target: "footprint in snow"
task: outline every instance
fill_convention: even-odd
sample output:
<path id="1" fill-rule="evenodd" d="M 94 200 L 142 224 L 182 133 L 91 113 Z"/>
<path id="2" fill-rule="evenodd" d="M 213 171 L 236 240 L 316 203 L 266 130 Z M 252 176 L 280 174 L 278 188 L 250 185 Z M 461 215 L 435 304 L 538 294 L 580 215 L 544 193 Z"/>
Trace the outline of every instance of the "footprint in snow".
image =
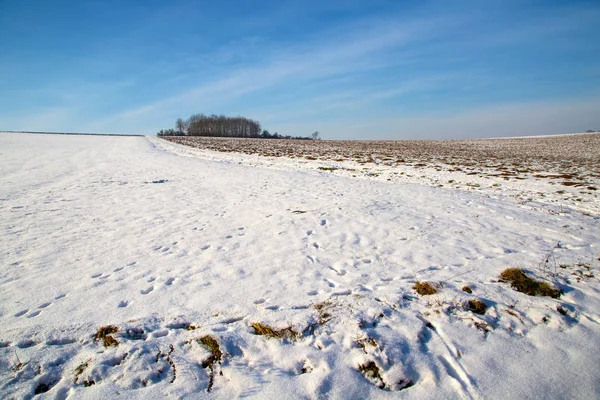
<path id="1" fill-rule="evenodd" d="M 335 292 L 332 293 L 332 296 L 346 296 L 351 294 L 353 292 L 349 289 L 346 290 Z"/>
<path id="2" fill-rule="evenodd" d="M 307 295 L 312 296 L 314 296 L 318 294 L 319 292 L 317 290 L 314 290 L 307 292 Z"/>
<path id="3" fill-rule="evenodd" d="M 38 306 L 39 309 L 43 309 L 46 308 L 52 304 L 51 302 L 45 302 Z"/>
<path id="4" fill-rule="evenodd" d="M 166 330 L 160 330 L 153 333 L 152 335 L 154 338 L 158 338 L 167 336 L 169 332 L 165 329 Z"/>
<path id="5" fill-rule="evenodd" d="M 154 290 L 154 286 L 150 286 L 149 288 L 142 290 L 139 292 L 143 295 L 146 295 L 153 291 Z"/>
<path id="6" fill-rule="evenodd" d="M 128 306 L 129 304 L 129 302 L 125 300 L 123 300 L 119 302 L 117 306 L 119 308 L 124 308 Z"/>
<path id="7" fill-rule="evenodd" d="M 38 344 L 38 343 L 30 339 L 25 339 L 27 340 L 20 341 L 16 346 L 20 348 L 29 348 L 34 346 Z"/>
<path id="8" fill-rule="evenodd" d="M 266 300 L 263 298 L 261 298 L 256 300 L 255 299 L 254 304 L 261 304 L 265 303 Z"/>
<path id="9" fill-rule="evenodd" d="M 27 309 L 25 310 L 20 311 L 15 314 L 14 313 L 14 317 L 19 317 L 25 314 L 30 310 Z"/>
<path id="10" fill-rule="evenodd" d="M 41 310 L 37 310 L 35 311 L 34 311 L 28 315 L 26 316 L 29 318 L 33 318 L 37 316 L 41 313 Z"/>
<path id="11" fill-rule="evenodd" d="M 331 289 L 332 288 L 336 287 L 336 283 L 333 281 L 328 279 L 324 279 L 324 280 L 328 285 Z"/>
<path id="12" fill-rule="evenodd" d="M 175 280 L 175 278 L 171 277 L 169 278 L 165 281 L 165 285 L 170 286 L 172 285 Z"/>
<path id="13" fill-rule="evenodd" d="M 46 341 L 46 345 L 55 346 L 62 346 L 75 343 L 77 341 L 75 338 L 65 337 L 66 338 L 61 338 L 48 340 Z"/>
<path id="14" fill-rule="evenodd" d="M 306 233 L 307 236 L 309 236 L 313 234 L 314 232 L 314 230 L 308 230 Z"/>
<path id="15" fill-rule="evenodd" d="M 321 220 L 320 224 L 321 226 L 325 226 L 327 224 L 327 220 L 326 219 L 322 219 L 324 220 Z"/>

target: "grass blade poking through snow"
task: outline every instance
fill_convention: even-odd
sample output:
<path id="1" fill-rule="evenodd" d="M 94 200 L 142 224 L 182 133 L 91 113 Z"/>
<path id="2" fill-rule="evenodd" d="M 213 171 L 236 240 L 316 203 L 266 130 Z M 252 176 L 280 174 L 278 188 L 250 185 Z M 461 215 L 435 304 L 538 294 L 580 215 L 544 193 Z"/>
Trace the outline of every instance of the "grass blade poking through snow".
<path id="1" fill-rule="evenodd" d="M 210 356 L 202 362 L 202 368 L 210 368 L 209 379 L 209 384 L 206 392 L 210 392 L 213 386 L 214 382 L 214 363 L 221 363 L 222 358 L 223 354 L 220 348 L 218 341 L 211 336 L 207 335 L 197 339 L 197 342 L 203 346 L 211 352 Z"/>

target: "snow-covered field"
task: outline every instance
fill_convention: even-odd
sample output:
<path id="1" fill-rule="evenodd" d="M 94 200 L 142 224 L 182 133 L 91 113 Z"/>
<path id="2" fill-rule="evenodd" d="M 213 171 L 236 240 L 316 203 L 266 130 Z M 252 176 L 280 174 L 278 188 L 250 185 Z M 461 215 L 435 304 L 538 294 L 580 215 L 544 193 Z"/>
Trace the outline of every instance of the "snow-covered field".
<path id="1" fill-rule="evenodd" d="M 460 173 L 413 165 L 401 166 L 410 179 L 381 180 L 381 175 L 348 171 L 321 169 L 323 161 L 225 153 L 191 148 L 153 138 L 0 134 L 0 397 L 5 398 L 313 398 L 600 398 L 600 329 L 600 223 L 598 198 L 591 192 L 585 201 L 555 201 L 557 186 L 540 177 L 509 182 L 517 186 L 438 186 L 432 181 Z M 508 267 L 524 268 L 531 277 L 553 284 L 564 292 L 560 298 L 528 296 L 513 289 L 498 277 Z M 432 281 L 439 293 L 422 297 L 413 288 L 417 281 Z M 256 334 L 255 323 L 283 330 L 281 339 Z M 482 315 L 469 310 L 469 300 L 480 299 L 488 307 Z M 106 345 L 93 338 L 102 326 L 115 326 L 105 330 Z M 526 193 L 528 183 L 534 188 L 525 202 L 515 191 Z"/>

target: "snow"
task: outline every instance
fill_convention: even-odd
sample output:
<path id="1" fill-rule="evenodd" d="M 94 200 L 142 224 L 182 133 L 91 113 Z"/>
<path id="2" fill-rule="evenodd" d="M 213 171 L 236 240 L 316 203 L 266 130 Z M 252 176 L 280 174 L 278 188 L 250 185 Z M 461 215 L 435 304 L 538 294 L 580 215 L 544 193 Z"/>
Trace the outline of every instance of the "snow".
<path id="1" fill-rule="evenodd" d="M 584 210 L 542 202 L 523 204 L 508 193 L 433 186 L 427 179 L 440 171 L 413 168 L 412 181 L 381 181 L 378 176 L 352 176 L 318 170 L 319 163 L 193 149 L 154 138 L 1 134 L 0 141 L 0 397 L 5 398 L 314 398 L 599 398 L 600 288 L 598 279 L 600 232 L 597 198 L 592 197 Z M 527 296 L 498 281 L 501 270 L 517 266 L 565 291 L 559 299 Z M 214 385 L 208 393 L 210 369 L 201 366 L 211 353 L 195 340 L 206 334 L 217 339 L 225 355 L 215 368 Z M 274 339 L 254 334 L 253 322 L 299 331 L 299 338 Z M 100 326 L 116 325 L 118 346 L 106 348 L 93 338 Z M 439 294 L 421 297 L 412 289 L 417 280 L 439 282 Z M 490 306 L 484 315 L 472 314 L 464 304 L 477 297 Z M 382 378 L 368 378 L 359 368 L 373 361 Z M 472 295 L 460 290 L 467 284 L 474 290 Z"/>

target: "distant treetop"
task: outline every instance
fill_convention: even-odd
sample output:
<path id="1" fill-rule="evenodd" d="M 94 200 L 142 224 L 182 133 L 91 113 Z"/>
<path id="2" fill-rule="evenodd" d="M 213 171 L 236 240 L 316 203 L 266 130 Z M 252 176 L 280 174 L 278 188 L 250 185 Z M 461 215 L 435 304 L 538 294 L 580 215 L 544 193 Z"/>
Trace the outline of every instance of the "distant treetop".
<path id="1" fill-rule="evenodd" d="M 234 117 L 229 117 L 222 115 L 214 115 L 194 114 L 186 120 L 179 118 L 176 120 L 175 129 L 160 130 L 157 134 L 159 136 L 189 136 L 222 137 L 257 138 L 274 139 L 289 139 L 320 140 L 320 136 L 319 132 L 315 132 L 309 137 L 293 137 L 289 135 L 281 135 L 277 133 L 271 134 L 266 130 L 261 130 L 260 122 L 240 116 Z"/>

